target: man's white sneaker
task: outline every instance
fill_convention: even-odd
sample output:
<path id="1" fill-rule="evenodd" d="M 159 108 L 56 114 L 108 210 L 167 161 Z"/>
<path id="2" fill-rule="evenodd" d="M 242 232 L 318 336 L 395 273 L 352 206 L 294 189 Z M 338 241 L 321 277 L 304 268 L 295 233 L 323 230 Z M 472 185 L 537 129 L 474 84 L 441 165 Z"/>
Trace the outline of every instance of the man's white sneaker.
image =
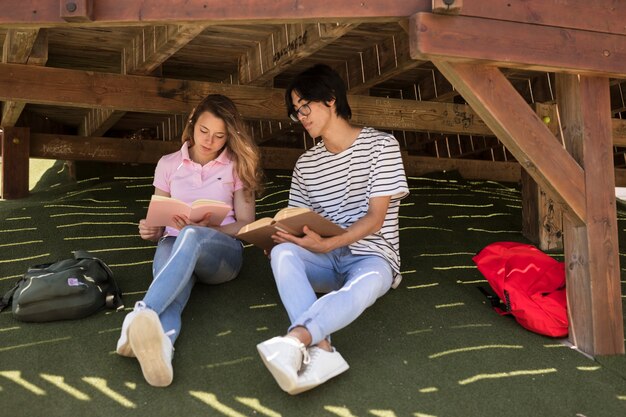
<path id="1" fill-rule="evenodd" d="M 344 372 L 349 369 L 349 365 L 337 351 L 333 348 L 332 353 L 315 346 L 309 348 L 310 362 L 304 368 L 298 377 L 296 386 L 288 393 L 294 395 L 311 389 Z"/>
<path id="2" fill-rule="evenodd" d="M 149 309 L 137 311 L 128 328 L 128 337 L 131 349 L 139 361 L 145 379 L 150 385 L 158 387 L 164 387 L 170 385 L 173 379 L 172 357 L 174 349 L 171 340 L 164 332 L 157 313 Z"/>
<path id="3" fill-rule="evenodd" d="M 264 363 L 279 385 L 284 391 L 289 392 L 295 388 L 298 377 L 298 373 L 303 363 L 307 364 L 309 361 L 307 350 L 304 344 L 294 338 L 285 336 L 285 337 L 278 336 L 263 342 L 257 345 L 257 349 Z"/>
<path id="4" fill-rule="evenodd" d="M 139 301 L 135 303 L 134 310 L 127 314 L 124 319 L 120 336 L 117 342 L 116 353 L 122 356 L 129 357 L 135 357 L 130 345 L 128 338 L 128 328 L 131 322 L 132 322 L 138 311 L 144 310 L 147 307 L 143 301 Z"/>

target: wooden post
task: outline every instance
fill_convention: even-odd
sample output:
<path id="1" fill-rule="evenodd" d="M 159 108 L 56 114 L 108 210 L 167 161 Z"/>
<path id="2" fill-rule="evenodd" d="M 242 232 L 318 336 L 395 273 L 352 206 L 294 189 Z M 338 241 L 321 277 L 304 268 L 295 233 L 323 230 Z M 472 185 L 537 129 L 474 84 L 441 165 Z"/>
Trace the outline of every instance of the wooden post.
<path id="1" fill-rule="evenodd" d="M 543 251 L 563 249 L 563 225 L 562 221 L 563 213 L 561 205 L 551 196 L 538 186 L 536 182 L 524 169 L 521 176 L 522 204 L 522 234 Z M 554 105 L 535 103 L 535 109 L 536 113 L 555 135 L 555 141 L 558 128 L 556 109 Z"/>
<path id="2" fill-rule="evenodd" d="M 0 136 L 2 155 L 2 184 L 0 184 L 0 193 L 3 199 L 15 199 L 27 197 L 29 193 L 29 163 L 30 131 L 28 128 L 8 127 L 4 127 Z"/>
<path id="3" fill-rule="evenodd" d="M 568 307 L 570 322 L 569 340 L 582 351 L 592 355 L 624 354 L 624 340 L 615 193 L 615 181 L 613 164 L 611 116 L 608 78 L 565 74 L 556 74 L 558 108 L 566 148 L 584 169 L 586 218 L 583 225 L 573 223 L 568 215 L 564 216 L 564 238 Z"/>

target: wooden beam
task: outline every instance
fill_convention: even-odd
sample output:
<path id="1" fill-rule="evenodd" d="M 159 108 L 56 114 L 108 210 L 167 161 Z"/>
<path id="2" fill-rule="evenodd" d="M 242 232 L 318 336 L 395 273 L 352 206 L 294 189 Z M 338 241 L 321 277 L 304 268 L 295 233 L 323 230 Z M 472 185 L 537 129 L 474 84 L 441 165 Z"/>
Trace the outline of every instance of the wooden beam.
<path id="1" fill-rule="evenodd" d="M 626 147 L 626 120 L 620 119 L 612 119 L 612 129 L 613 145 L 616 146 Z"/>
<path id="2" fill-rule="evenodd" d="M 122 53 L 124 65 L 123 73 L 138 75 L 149 75 L 183 47 L 199 35 L 207 26 L 202 24 L 188 24 L 186 25 L 174 25 L 152 26 L 141 28 L 139 33 L 131 40 L 129 48 L 125 48 Z"/>
<path id="3" fill-rule="evenodd" d="M 205 29 L 207 25 L 195 24 L 189 25 L 176 25 L 154 26 L 141 28 L 139 33 L 130 41 L 130 46 L 122 51 L 123 73 L 138 75 L 150 75 L 168 59 L 186 45 Z M 83 136 L 102 136 L 124 116 L 125 112 L 98 108 L 90 110 L 78 129 Z"/>
<path id="4" fill-rule="evenodd" d="M 540 187 L 567 204 L 573 217 L 580 223 L 586 219 L 586 208 L 584 202 L 584 182 L 582 169 L 554 138 L 552 133 L 497 68 L 482 65 L 458 64 L 436 60 L 434 63 L 496 135 L 499 139 L 537 182 Z"/>
<path id="5" fill-rule="evenodd" d="M 372 87 L 411 69 L 415 68 L 423 64 L 423 61 L 413 60 L 410 56 L 409 39 L 405 32 L 400 32 L 379 43 L 372 45 L 357 56 L 347 60 L 349 78 L 348 80 L 349 93 L 354 94 L 365 94 Z"/>
<path id="6" fill-rule="evenodd" d="M 587 0 L 535 0 L 513 1 L 488 0 L 472 1 L 465 0 L 462 9 L 462 15 L 525 23 L 536 25 L 543 25 L 577 29 L 598 32 L 626 35 L 626 25 L 624 25 L 624 3 L 620 0 L 595 0 L 591 2 Z"/>
<path id="7" fill-rule="evenodd" d="M 0 64 L 0 100 L 17 100 L 43 104 L 88 108 L 94 108 L 153 113 L 184 114 L 209 93 L 221 93 L 233 98 L 244 118 L 288 121 L 284 105 L 284 91 L 280 89 L 136 76 L 10 64 Z M 490 135 L 490 131 L 468 106 L 445 103 L 422 102 L 410 100 L 390 99 L 354 95 L 349 97 L 355 123 L 382 129 L 428 131 L 482 135 Z"/>
<path id="8" fill-rule="evenodd" d="M 352 30 L 358 25 L 351 24 L 329 23 L 330 24 L 318 23 L 316 24 L 286 24 L 263 40 L 240 58 L 239 71 L 239 83 L 244 84 L 263 86 L 272 81 L 274 77 L 290 66 L 312 55 Z"/>
<path id="9" fill-rule="evenodd" d="M 35 158 L 71 160 L 76 161 L 93 161 L 127 163 L 156 163 L 161 156 L 168 153 L 174 152 L 180 148 L 180 142 L 168 141 L 138 140 L 115 138 L 89 137 L 82 137 L 70 135 L 40 134 L 32 134 L 30 144 L 30 156 Z"/>
<path id="10" fill-rule="evenodd" d="M 552 72 L 563 72 L 620 78 L 626 78 L 626 36 L 528 24 L 460 16 L 449 16 L 426 13 L 419 13 L 411 17 L 411 56 L 415 59 L 429 60 L 436 59 L 458 62 L 476 62 L 487 63 L 503 67 L 520 67 L 533 70 Z"/>
<path id="11" fill-rule="evenodd" d="M 1 169 L 2 171 L 0 187 L 0 196 L 4 199 L 15 199 L 27 197 L 29 193 L 29 151 L 30 129 L 21 127 L 7 127 L 0 130 Z"/>
<path id="12" fill-rule="evenodd" d="M 584 225 L 575 224 L 566 215 L 564 220 L 565 258 L 567 281 L 567 296 L 570 321 L 570 341 L 582 351 L 592 355 L 624 354 L 624 335 L 620 276 L 618 232 L 616 214 L 615 183 L 613 169 L 609 89 L 608 78 L 556 74 L 557 100 L 566 145 L 574 157 L 584 169 L 586 217 Z"/>
<path id="13" fill-rule="evenodd" d="M 2 63 L 12 63 L 38 65 L 45 65 L 48 54 L 47 29 L 29 29 L 17 30 L 15 29 L 9 29 L 6 35 L 3 47 Z M 26 103 L 18 101 L 6 101 L 2 107 L 2 112 L 0 121 L 0 125 L 7 127 L 14 126 L 22 113 Z"/>
<path id="14" fill-rule="evenodd" d="M 199 22 L 211 22 L 218 23 L 229 22 L 252 23 L 264 22 L 269 23 L 335 22 L 339 20 L 350 22 L 373 21 L 394 21 L 411 15 L 419 11 L 431 11 L 431 0 L 390 0 L 383 2 L 379 1 L 347 0 L 340 2 L 333 0 L 300 0 L 296 3 L 291 0 L 260 1 L 256 0 L 241 0 L 234 2 L 219 0 L 110 0 L 108 1 L 95 1 L 93 5 L 92 22 L 76 22 L 71 25 L 98 26 L 119 26 L 155 24 L 169 24 Z M 3 0 L 0 4 L 0 26 L 32 26 L 47 27 L 68 25 L 59 12 L 59 3 L 52 1 L 33 2 L 13 0 Z"/>

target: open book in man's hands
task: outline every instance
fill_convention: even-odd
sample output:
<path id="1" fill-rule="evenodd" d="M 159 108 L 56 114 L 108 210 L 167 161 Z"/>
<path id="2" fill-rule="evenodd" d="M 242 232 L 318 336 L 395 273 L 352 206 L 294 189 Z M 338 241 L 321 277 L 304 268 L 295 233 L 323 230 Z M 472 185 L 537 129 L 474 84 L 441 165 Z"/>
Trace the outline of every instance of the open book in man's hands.
<path id="1" fill-rule="evenodd" d="M 307 208 L 295 207 L 289 207 L 279 210 L 273 218 L 265 217 L 257 220 L 241 228 L 236 236 L 238 238 L 268 251 L 272 248 L 275 244 L 271 237 L 277 231 L 283 231 L 299 237 L 304 235 L 303 228 L 305 225 L 323 237 L 335 236 L 345 232 L 346 230 L 315 212 Z"/>
<path id="2" fill-rule="evenodd" d="M 170 226 L 175 227 L 173 220 L 173 216 L 178 215 L 186 215 L 192 222 L 196 222 L 204 218 L 207 213 L 211 213 L 210 220 L 210 225 L 217 226 L 221 223 L 232 208 L 227 204 L 220 201 L 205 199 L 199 199 L 190 204 L 174 198 L 156 195 L 152 195 L 146 218 L 146 225 L 151 226 Z"/>

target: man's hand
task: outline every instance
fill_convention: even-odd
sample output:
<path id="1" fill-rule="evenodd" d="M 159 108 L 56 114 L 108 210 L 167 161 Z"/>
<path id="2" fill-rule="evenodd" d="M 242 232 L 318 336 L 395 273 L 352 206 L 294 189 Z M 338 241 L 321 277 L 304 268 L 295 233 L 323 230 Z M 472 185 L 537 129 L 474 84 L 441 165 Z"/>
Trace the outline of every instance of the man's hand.
<path id="1" fill-rule="evenodd" d="M 306 226 L 303 227 L 304 236 L 298 237 L 286 232 L 281 231 L 277 231 L 276 234 L 272 235 L 274 242 L 278 243 L 291 242 L 303 248 L 315 253 L 327 253 L 333 249 L 330 238 L 324 238 Z"/>

